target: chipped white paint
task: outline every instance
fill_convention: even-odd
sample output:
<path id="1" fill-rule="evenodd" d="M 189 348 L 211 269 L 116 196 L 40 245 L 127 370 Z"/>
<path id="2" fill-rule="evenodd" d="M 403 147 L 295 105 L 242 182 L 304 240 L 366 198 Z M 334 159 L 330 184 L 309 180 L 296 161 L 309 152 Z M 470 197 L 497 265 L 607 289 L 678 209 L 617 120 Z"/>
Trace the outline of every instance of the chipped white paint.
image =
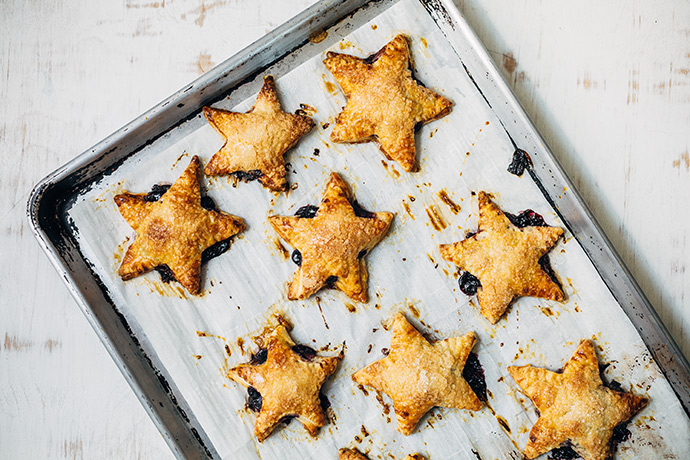
<path id="1" fill-rule="evenodd" d="M 28 231 L 24 209 L 30 188 L 42 177 L 199 75 L 311 4 L 312 0 L 158 1 L 145 0 L 24 2 L 8 0 L 0 3 L 0 143 L 4 167 L 0 171 L 0 262 L 4 268 L 0 287 L 0 458 L 169 458 L 173 457 Z M 522 102 L 682 348 L 690 356 L 690 311 L 684 301 L 690 294 L 690 221 L 687 216 L 690 188 L 690 2 L 585 1 L 574 7 L 572 2 L 465 0 L 458 3 Z"/>

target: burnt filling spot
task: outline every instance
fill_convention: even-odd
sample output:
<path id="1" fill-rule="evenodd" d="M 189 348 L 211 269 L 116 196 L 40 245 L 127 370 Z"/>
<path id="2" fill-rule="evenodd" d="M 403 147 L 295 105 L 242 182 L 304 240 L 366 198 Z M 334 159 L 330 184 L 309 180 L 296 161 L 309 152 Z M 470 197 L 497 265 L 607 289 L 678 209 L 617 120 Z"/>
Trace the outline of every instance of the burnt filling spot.
<path id="1" fill-rule="evenodd" d="M 301 266 L 302 262 L 302 255 L 300 251 L 296 249 L 291 253 L 291 258 L 292 262 L 296 264 L 297 266 Z"/>
<path id="2" fill-rule="evenodd" d="M 292 347 L 292 351 L 298 355 L 306 361 L 312 361 L 316 356 L 316 351 L 313 349 L 305 345 L 297 344 Z"/>
<path id="3" fill-rule="evenodd" d="M 248 182 L 253 181 L 264 175 L 260 170 L 251 170 L 249 171 L 237 171 L 230 174 L 235 177 L 241 181 Z"/>
<path id="4" fill-rule="evenodd" d="M 476 353 L 470 351 L 463 370 L 462 375 L 478 398 L 483 401 L 487 401 L 487 389 L 484 372 L 480 362 Z"/>
<path id="5" fill-rule="evenodd" d="M 175 276 L 171 269 L 166 265 L 159 265 L 154 268 L 159 274 L 163 283 L 169 283 L 176 280 Z"/>
<path id="6" fill-rule="evenodd" d="M 523 211 L 519 214 L 517 216 L 509 213 L 504 213 L 508 218 L 516 227 L 523 228 L 529 226 L 536 226 L 541 227 L 548 226 L 541 215 L 530 209 Z"/>
<path id="7" fill-rule="evenodd" d="M 468 296 L 472 296 L 476 294 L 478 290 L 481 286 L 481 283 L 479 279 L 469 272 L 465 271 L 464 270 L 458 280 L 459 287 L 462 292 Z"/>
<path id="8" fill-rule="evenodd" d="M 525 169 L 531 167 L 532 163 L 530 158 L 526 151 L 520 149 L 516 149 L 513 155 L 512 160 L 510 164 L 507 169 L 508 172 L 517 176 L 521 176 L 524 172 Z"/>
<path id="9" fill-rule="evenodd" d="M 259 350 L 251 356 L 250 360 L 250 364 L 255 365 L 261 365 L 265 363 L 267 359 L 268 353 L 268 349 L 266 348 L 262 348 Z"/>
<path id="10" fill-rule="evenodd" d="M 152 186 L 152 187 L 150 192 L 145 196 L 144 200 L 148 202 L 155 202 L 159 200 L 163 195 L 163 194 L 167 192 L 171 186 L 171 184 L 156 184 Z"/>
<path id="11" fill-rule="evenodd" d="M 362 218 L 374 218 L 375 214 L 362 208 L 360 204 L 356 201 L 351 202 L 353 209 L 356 216 Z"/>
<path id="12" fill-rule="evenodd" d="M 254 387 L 250 386 L 247 389 L 247 407 L 251 410 L 255 412 L 260 412 L 262 407 L 262 396 Z"/>
<path id="13" fill-rule="evenodd" d="M 569 441 L 562 445 L 562 446 L 552 450 L 549 459 L 552 460 L 572 460 L 580 457 L 572 448 L 572 447 Z"/>
<path id="14" fill-rule="evenodd" d="M 333 289 L 335 286 L 336 281 L 337 283 L 338 277 L 336 276 L 330 276 L 326 279 L 325 283 L 325 287 L 329 289 Z"/>
<path id="15" fill-rule="evenodd" d="M 316 214 L 319 209 L 319 207 L 317 206 L 311 205 L 308 205 L 301 207 L 296 211 L 294 215 L 301 218 L 311 218 L 315 217 Z"/>

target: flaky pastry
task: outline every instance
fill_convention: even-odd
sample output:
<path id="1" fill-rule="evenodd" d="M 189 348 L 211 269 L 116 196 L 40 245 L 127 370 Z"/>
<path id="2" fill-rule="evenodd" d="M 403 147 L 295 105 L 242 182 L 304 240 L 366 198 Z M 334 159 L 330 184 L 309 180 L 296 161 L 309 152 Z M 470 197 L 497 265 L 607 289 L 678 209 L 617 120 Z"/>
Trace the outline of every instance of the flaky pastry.
<path id="1" fill-rule="evenodd" d="M 570 441 L 574 450 L 585 460 L 607 460 L 612 456 L 611 439 L 614 428 L 618 425 L 627 421 L 643 408 L 649 402 L 646 398 L 608 388 L 602 383 L 596 354 L 593 343 L 589 340 L 582 340 L 575 352 L 563 368 L 562 372 L 554 372 L 532 366 L 508 367 L 510 374 L 523 391 L 532 401 L 539 411 L 539 418 L 532 428 L 524 452 L 527 459 L 532 459 Z"/>
<path id="2" fill-rule="evenodd" d="M 475 342 L 474 334 L 470 332 L 461 337 L 455 337 L 431 343 L 413 326 L 409 323 L 402 313 L 397 313 L 393 319 L 391 344 L 388 356 L 373 363 L 353 374 L 352 379 L 359 384 L 370 386 L 386 394 L 391 398 L 398 423 L 398 430 L 405 435 L 411 434 L 418 422 L 425 413 L 435 406 L 478 411 L 483 405 L 462 375 L 466 360 Z"/>
<path id="3" fill-rule="evenodd" d="M 406 172 L 417 171 L 414 131 L 415 127 L 446 115 L 451 111 L 452 102 L 440 95 L 426 88 L 413 78 L 410 68 L 410 53 L 407 38 L 403 35 L 398 35 L 368 60 L 329 51 L 323 63 L 337 80 L 347 100 L 346 106 L 338 116 L 330 138 L 334 142 L 355 143 L 376 140 L 385 156 L 399 163 Z"/>
<path id="4" fill-rule="evenodd" d="M 341 291 L 354 300 L 365 303 L 367 299 L 367 271 L 364 257 L 385 235 L 393 218 L 393 214 L 386 212 L 373 213 L 362 210 L 352 198 L 349 187 L 336 173 L 332 173 L 319 207 L 304 207 L 314 209 L 316 213 L 308 217 L 299 211 L 297 216 L 269 216 L 269 222 L 282 239 L 299 251 L 298 268 L 288 288 L 288 298 L 292 300 L 307 298 L 325 286 L 331 286 Z"/>
<path id="5" fill-rule="evenodd" d="M 285 326 L 279 324 L 263 341 L 263 362 L 256 359 L 252 362 L 240 365 L 229 370 L 226 377 L 260 394 L 260 407 L 255 424 L 254 433 L 260 442 L 266 439 L 280 422 L 288 417 L 295 416 L 304 426 L 311 436 L 316 436 L 319 428 L 325 425 L 326 419 L 320 400 L 319 392 L 324 382 L 335 370 L 342 356 L 328 357 L 317 356 L 313 350 L 305 346 L 297 345 L 293 342 Z"/>
<path id="6" fill-rule="evenodd" d="M 311 130 L 314 124 L 311 118 L 305 115 L 287 113 L 283 111 L 277 96 L 275 82 L 273 76 L 266 76 L 254 106 L 246 113 L 238 113 L 204 106 L 203 112 L 208 121 L 225 140 L 223 147 L 210 159 L 205 169 L 206 175 L 226 175 L 234 173 L 244 173 L 239 177 L 250 178 L 257 178 L 265 187 L 278 192 L 287 190 L 286 170 L 284 155 L 300 138 Z"/>
<path id="7" fill-rule="evenodd" d="M 196 294 L 200 291 L 202 255 L 204 250 L 243 231 L 246 227 L 241 218 L 219 211 L 204 209 L 201 205 L 199 177 L 201 167 L 198 156 L 194 156 L 185 171 L 158 201 L 150 201 L 147 194 L 133 194 L 126 192 L 115 196 L 114 200 L 122 216 L 136 233 L 134 241 L 126 251 L 118 273 L 123 280 L 128 280 L 143 274 L 163 264 L 168 267 L 178 282 L 192 294 Z"/>
<path id="8" fill-rule="evenodd" d="M 475 276 L 481 283 L 477 296 L 482 314 L 493 324 L 497 322 L 514 299 L 521 296 L 531 296 L 561 301 L 565 298 L 562 290 L 540 266 L 539 259 L 551 249 L 563 232 L 562 228 L 545 226 L 529 226 L 522 228 L 515 226 L 510 220 L 491 200 L 486 192 L 478 192 L 479 220 L 478 232 L 465 240 L 451 244 L 443 244 L 439 246 L 443 258 Z"/>

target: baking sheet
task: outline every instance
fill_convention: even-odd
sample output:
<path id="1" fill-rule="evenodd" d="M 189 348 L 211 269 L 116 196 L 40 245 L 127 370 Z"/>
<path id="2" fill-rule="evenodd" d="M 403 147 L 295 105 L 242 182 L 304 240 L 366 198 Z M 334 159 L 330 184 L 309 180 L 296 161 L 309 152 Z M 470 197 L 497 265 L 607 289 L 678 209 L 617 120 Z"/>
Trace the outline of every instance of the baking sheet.
<path id="1" fill-rule="evenodd" d="M 528 363 L 558 370 L 583 338 L 593 338 L 601 348 L 600 362 L 612 363 L 605 375 L 622 383 L 624 388 L 650 397 L 650 405 L 631 422 L 632 439 L 618 447 L 618 458 L 680 458 L 690 440 L 689 420 L 637 333 L 576 241 L 569 234 L 550 252 L 552 265 L 562 280 L 568 301 L 562 304 L 531 298 L 520 298 L 498 324 L 492 327 L 458 289 L 453 267 L 441 259 L 436 245 L 463 239 L 466 231 L 476 229 L 476 205 L 470 197 L 471 190 L 493 192 L 501 209 L 514 213 L 530 208 L 542 214 L 551 226 L 561 223 L 531 179 L 514 177 L 505 171 L 514 149 L 500 124 L 459 63 L 454 51 L 421 4 L 413 0 L 401 0 L 355 31 L 343 27 L 323 41 L 325 51 L 277 76 L 278 92 L 285 111 L 295 111 L 301 102 L 314 107 L 317 126 L 285 157 L 292 164 L 289 180 L 298 187 L 287 195 L 273 196 L 257 183 L 233 185 L 232 178 L 206 179 L 205 188 L 221 209 L 244 218 L 249 227 L 226 254 L 209 262 L 204 273 L 204 294 L 196 299 L 174 285 L 163 285 L 155 272 L 124 283 L 116 275 L 121 256 L 134 234 L 117 212 L 112 197 L 123 190 L 146 193 L 155 182 L 173 182 L 196 153 L 206 162 L 222 145 L 222 140 L 200 114 L 144 148 L 79 199 L 67 213 L 79 231 L 79 245 L 148 353 L 155 354 L 221 458 L 263 458 L 334 457 L 338 448 L 353 445 L 377 455 L 393 454 L 397 459 L 416 451 L 433 458 L 473 458 L 473 450 L 483 458 L 517 458 L 537 414 L 506 372 L 507 365 Z M 455 102 L 451 115 L 423 127 L 416 136 L 421 173 L 407 174 L 394 162 L 386 162 L 374 144 L 337 145 L 327 139 L 344 99 L 321 61 L 327 48 L 366 57 L 399 33 L 408 34 L 418 79 Z M 352 372 L 381 357 L 380 349 L 389 346 L 390 335 L 380 324 L 400 309 L 423 330 L 440 339 L 472 330 L 479 336 L 476 350 L 486 375 L 491 407 L 475 413 L 435 408 L 408 438 L 395 431 L 395 417 L 384 415 L 373 391 L 366 396 L 349 380 Z M 366 210 L 397 212 L 390 234 L 368 255 L 370 303 L 357 305 L 337 291 L 323 291 L 316 297 L 299 303 L 286 300 L 286 285 L 296 267 L 277 250 L 277 238 L 265 220 L 269 213 L 290 214 L 306 203 L 318 204 L 330 171 L 340 172 Z M 316 348 L 330 344 L 333 353 L 345 341 L 347 349 L 343 363 L 324 388 L 337 419 L 312 440 L 296 420 L 259 445 L 252 436 L 254 415 L 244 409 L 246 391 L 223 377 L 224 369 L 247 360 L 250 347 L 238 345 L 238 336 L 248 345 L 273 312 L 281 312 L 294 324 L 293 339 Z M 214 105 L 244 112 L 254 103 L 261 75 L 243 91 Z M 437 194 L 444 189 L 462 210 L 455 216 Z M 448 226 L 437 231 L 426 213 L 433 208 Z M 510 433 L 499 423 L 498 415 L 506 421 Z M 238 100 L 238 94 L 251 94 L 246 100 Z M 224 350 L 226 343 L 233 353 L 228 357 Z M 362 424 L 370 435 L 362 436 Z"/>

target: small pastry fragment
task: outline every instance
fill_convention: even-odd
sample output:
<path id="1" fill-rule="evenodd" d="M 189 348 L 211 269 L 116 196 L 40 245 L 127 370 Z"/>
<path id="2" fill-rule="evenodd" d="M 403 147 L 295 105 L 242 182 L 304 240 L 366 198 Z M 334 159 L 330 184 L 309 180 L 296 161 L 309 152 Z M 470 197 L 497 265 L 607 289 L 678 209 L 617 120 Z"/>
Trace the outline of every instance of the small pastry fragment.
<path id="1" fill-rule="evenodd" d="M 352 379 L 358 384 L 370 386 L 386 394 L 391 398 L 398 423 L 398 430 L 405 435 L 411 434 L 421 417 L 432 408 L 436 406 L 476 411 L 481 409 L 483 404 L 463 377 L 462 373 L 469 354 L 475 342 L 474 334 L 470 332 L 461 337 L 454 337 L 431 343 L 413 326 L 409 323 L 402 313 L 397 313 L 393 319 L 391 344 L 388 356 L 369 365 L 353 374 Z"/>
<path id="2" fill-rule="evenodd" d="M 450 244 L 441 244 L 439 248 L 443 258 L 476 277 L 481 285 L 476 292 L 482 315 L 494 324 L 499 320 L 514 299 L 521 296 L 532 296 L 558 301 L 564 301 L 564 295 L 560 287 L 544 270 L 540 264 L 540 259 L 552 248 L 563 233 L 563 228 L 543 226 L 528 225 L 523 227 L 517 226 L 491 201 L 490 195 L 480 191 L 478 195 L 479 219 L 478 232 L 465 240 Z"/>
<path id="3" fill-rule="evenodd" d="M 205 169 L 206 175 L 225 175 L 234 174 L 239 178 L 249 180 L 258 179 L 263 186 L 275 192 L 285 191 L 288 187 L 284 157 L 285 153 L 296 144 L 299 139 L 311 130 L 314 124 L 311 118 L 305 115 L 287 113 L 283 111 L 277 97 L 275 81 L 271 75 L 264 77 L 264 84 L 257 97 L 256 104 L 246 113 L 240 113 L 206 107 L 202 110 L 207 120 L 225 140 L 223 147 L 210 159 Z"/>
<path id="4" fill-rule="evenodd" d="M 262 340 L 260 351 L 253 355 L 252 361 L 230 369 L 227 374 L 228 378 L 247 388 L 249 397 L 248 406 L 258 412 L 254 432 L 259 442 L 263 442 L 281 421 L 294 416 L 302 423 L 311 436 L 316 436 L 318 429 L 326 424 L 326 419 L 319 395 L 321 387 L 325 381 L 335 370 L 343 356 L 327 357 L 317 356 L 315 350 L 303 345 L 295 345 L 284 325 L 279 325 Z"/>
<path id="5" fill-rule="evenodd" d="M 298 210 L 295 216 L 269 216 L 269 222 L 281 238 L 296 249 L 291 259 L 299 266 L 288 288 L 288 299 L 293 300 L 303 300 L 325 287 L 332 287 L 343 292 L 352 299 L 359 302 L 367 302 L 367 280 L 368 276 L 364 257 L 386 234 L 393 218 L 393 214 L 388 212 L 371 212 L 364 210 L 354 201 L 348 186 L 337 173 L 332 173 L 324 193 L 320 206 L 306 206 Z"/>
<path id="6" fill-rule="evenodd" d="M 198 294 L 200 290 L 202 257 L 206 249 L 226 240 L 244 230 L 246 226 L 241 218 L 220 211 L 203 208 L 201 199 L 199 177 L 201 169 L 199 158 L 194 156 L 189 165 L 175 183 L 156 200 L 152 200 L 149 194 L 134 194 L 127 192 L 114 196 L 114 200 L 122 216 L 136 233 L 135 239 L 126 252 L 117 274 L 124 280 L 128 280 L 161 266 L 167 266 L 179 283 L 191 294 Z"/>
<path id="7" fill-rule="evenodd" d="M 613 456 L 611 438 L 615 427 L 626 422 L 647 405 L 647 398 L 620 391 L 613 390 L 605 386 L 601 380 L 597 357 L 593 343 L 589 340 L 582 340 L 573 355 L 563 368 L 562 372 L 554 372 L 532 366 L 508 367 L 510 374 L 526 395 L 532 400 L 539 412 L 539 418 L 530 431 L 529 440 L 524 451 L 526 458 L 531 459 L 569 442 L 574 451 L 585 460 L 607 460 Z"/>
<path id="8" fill-rule="evenodd" d="M 406 36 L 398 35 L 370 58 L 365 59 L 329 51 L 324 63 L 341 87 L 347 100 L 346 106 L 338 116 L 330 137 L 333 142 L 356 143 L 376 140 L 386 157 L 399 163 L 406 172 L 418 171 L 414 133 L 416 127 L 446 115 L 451 111 L 452 102 L 422 85 L 412 77 L 410 66 L 410 52 Z"/>
<path id="9" fill-rule="evenodd" d="M 367 456 L 363 454 L 357 449 L 341 448 L 338 453 L 338 460 L 370 460 Z M 425 460 L 425 457 L 419 454 L 411 454 L 406 456 L 404 460 Z"/>

